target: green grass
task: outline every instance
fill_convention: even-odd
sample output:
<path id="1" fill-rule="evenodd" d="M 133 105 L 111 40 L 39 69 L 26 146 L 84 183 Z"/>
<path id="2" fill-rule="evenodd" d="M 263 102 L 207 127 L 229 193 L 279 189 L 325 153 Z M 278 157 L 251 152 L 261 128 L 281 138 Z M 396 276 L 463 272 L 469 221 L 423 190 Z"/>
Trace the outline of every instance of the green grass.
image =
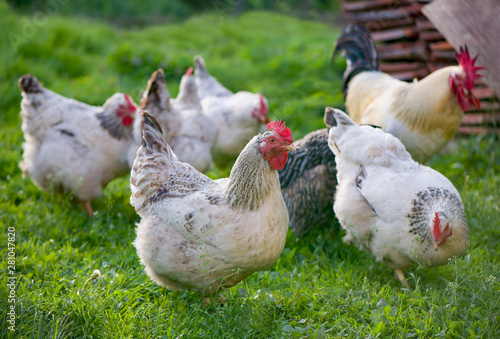
<path id="1" fill-rule="evenodd" d="M 36 36 L 13 49 L 5 33 L 0 36 L 0 59 L 6 66 L 0 69 L 1 117 L 3 124 L 0 134 L 0 220 L 2 227 L 0 243 L 7 249 L 8 226 L 16 228 L 16 334 L 8 330 L 7 250 L 2 251 L 0 302 L 0 338 L 318 338 L 353 337 L 448 338 L 496 338 L 500 336 L 499 226 L 500 158 L 498 140 L 492 137 L 478 137 L 457 141 L 455 150 L 432 159 L 430 165 L 449 177 L 462 195 L 470 228 L 470 247 L 464 257 L 438 268 L 413 267 L 405 273 L 413 290 L 404 290 L 389 268 L 379 263 L 369 254 L 342 243 L 336 222 L 331 229 L 315 230 L 298 241 L 289 231 L 284 253 L 271 270 L 257 273 L 225 293 L 228 305 L 204 307 L 197 294 L 189 292 L 171 292 L 151 282 L 142 269 L 132 244 L 135 237 L 135 223 L 140 220 L 130 205 L 128 177 L 116 179 L 106 189 L 103 197 L 94 201 L 95 216 L 90 220 L 70 195 L 52 195 L 39 191 L 28 178 L 23 178 L 17 164 L 21 160 L 23 135 L 20 130 L 18 77 L 29 72 L 38 77 L 47 87 L 64 95 L 98 105 L 116 91 L 129 92 L 137 100 L 151 72 L 160 66 L 165 68 L 169 89 L 175 97 L 180 76 L 190 66 L 193 54 L 202 54 L 212 72 L 229 88 L 261 91 L 270 99 L 271 117 L 287 120 L 296 139 L 322 126 L 323 107 L 344 105 L 339 90 L 344 62 L 339 58 L 329 67 L 330 55 L 337 29 L 321 24 L 265 12 L 250 12 L 236 18 L 209 14 L 193 17 L 185 22 L 136 30 L 117 29 L 105 24 L 55 16 L 37 30 Z M 21 34 L 26 17 L 14 14 L 0 1 L 0 32 Z M 226 169 L 211 171 L 211 177 L 228 175 Z M 103 276 L 91 278 L 96 268 Z"/>

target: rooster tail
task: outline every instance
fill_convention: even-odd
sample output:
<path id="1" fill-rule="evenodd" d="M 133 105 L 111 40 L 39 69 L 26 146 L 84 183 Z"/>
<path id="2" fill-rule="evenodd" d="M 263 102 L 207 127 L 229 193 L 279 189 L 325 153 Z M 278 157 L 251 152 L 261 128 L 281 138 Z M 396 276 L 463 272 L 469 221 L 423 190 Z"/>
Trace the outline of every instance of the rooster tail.
<path id="1" fill-rule="evenodd" d="M 26 74 L 21 77 L 18 81 L 19 88 L 25 93 L 41 93 L 43 90 L 43 88 L 37 79 L 37 78 L 29 74 Z"/>
<path id="2" fill-rule="evenodd" d="M 342 89 L 345 97 L 349 81 L 356 75 L 364 71 L 379 71 L 379 61 L 377 51 L 374 43 L 369 33 L 368 34 L 362 26 L 354 24 L 348 24 L 342 31 L 336 42 L 335 49 L 333 55 L 334 56 L 341 51 L 343 56 L 347 61 L 347 66 L 343 76 L 343 82 Z"/>
<path id="3" fill-rule="evenodd" d="M 147 88 L 140 103 L 141 109 L 146 110 L 149 105 L 154 105 L 165 109 L 169 109 L 170 101 L 170 95 L 167 88 L 163 69 L 160 68 L 152 74 L 148 82 Z"/>

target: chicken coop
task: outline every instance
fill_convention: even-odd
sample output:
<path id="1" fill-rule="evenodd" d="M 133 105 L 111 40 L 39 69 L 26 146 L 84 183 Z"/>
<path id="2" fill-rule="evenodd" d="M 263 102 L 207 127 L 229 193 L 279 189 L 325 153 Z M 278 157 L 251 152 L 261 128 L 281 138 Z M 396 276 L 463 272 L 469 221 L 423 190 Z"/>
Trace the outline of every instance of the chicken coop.
<path id="1" fill-rule="evenodd" d="M 494 26 L 498 25 L 498 19 L 490 21 L 484 16 L 500 14 L 500 5 L 491 0 L 479 0 L 471 4 L 461 0 L 342 0 L 342 13 L 348 21 L 365 26 L 371 33 L 379 54 L 381 71 L 389 74 L 401 80 L 410 81 L 423 78 L 437 69 L 451 65 L 456 65 L 455 51 L 464 40 L 464 36 L 468 38 L 467 44 L 473 55 L 480 54 L 479 64 L 487 68 L 488 76 L 476 79 L 476 87 L 473 93 L 480 101 L 480 109 L 465 112 L 458 134 L 470 134 L 491 133 L 500 134 L 500 101 L 500 89 L 494 86 L 500 83 L 500 77 L 495 60 L 496 46 L 477 48 L 483 41 L 479 36 L 489 29 L 492 35 L 500 36 Z M 491 23 L 492 27 L 483 27 L 485 22 Z M 482 25 L 479 29 L 474 25 Z"/>

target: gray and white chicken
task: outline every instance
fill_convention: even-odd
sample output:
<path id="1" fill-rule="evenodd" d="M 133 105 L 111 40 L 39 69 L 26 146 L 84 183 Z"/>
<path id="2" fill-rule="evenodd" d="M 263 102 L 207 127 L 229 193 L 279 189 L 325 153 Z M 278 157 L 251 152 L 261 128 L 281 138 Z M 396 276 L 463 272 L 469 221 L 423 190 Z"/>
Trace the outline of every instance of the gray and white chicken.
<path id="1" fill-rule="evenodd" d="M 36 78 L 30 75 L 23 75 L 18 82 L 23 97 L 21 104 L 22 129 L 24 133 L 23 161 L 19 164 L 24 174 L 28 174 L 36 185 L 45 191 L 51 187 L 58 191 L 72 192 L 82 204 L 89 217 L 93 214 L 90 202 L 101 195 L 103 189 L 109 181 L 119 176 L 127 174 L 130 169 L 127 160 L 127 151 L 133 143 L 132 132 L 132 125 L 135 117 L 137 106 L 127 94 L 116 93 L 100 107 L 89 105 L 60 95 L 43 87 Z"/>
<path id="2" fill-rule="evenodd" d="M 469 242 L 469 233 L 463 205 L 459 194 L 451 182 L 440 173 L 413 160 L 399 139 L 379 129 L 368 126 L 358 126 L 345 112 L 328 107 L 325 112 L 325 123 L 330 127 L 328 144 L 336 156 L 338 184 L 334 204 L 334 211 L 341 225 L 347 231 L 344 241 L 352 243 L 364 250 L 371 252 L 378 260 L 385 263 L 394 270 L 396 275 L 404 286 L 409 287 L 402 271 L 414 263 L 435 266 L 447 264 L 450 258 L 462 256 L 466 252 Z"/>
<path id="3" fill-rule="evenodd" d="M 230 287 L 257 271 L 268 269 L 276 262 L 284 248 L 289 219 L 280 188 L 277 170 L 283 167 L 287 158 L 287 152 L 294 149 L 291 131 L 283 124 L 275 122 L 268 124 L 269 131 L 255 136 L 242 151 L 231 171 L 229 178 L 213 180 L 198 171 L 190 165 L 180 161 L 163 138 L 161 128 L 153 117 L 146 112 L 142 112 L 143 118 L 141 125 L 142 142 L 131 172 L 131 202 L 142 219 L 137 228 L 137 237 L 134 244 L 147 273 L 155 282 L 172 290 L 197 290 L 205 299 L 222 289 Z"/>

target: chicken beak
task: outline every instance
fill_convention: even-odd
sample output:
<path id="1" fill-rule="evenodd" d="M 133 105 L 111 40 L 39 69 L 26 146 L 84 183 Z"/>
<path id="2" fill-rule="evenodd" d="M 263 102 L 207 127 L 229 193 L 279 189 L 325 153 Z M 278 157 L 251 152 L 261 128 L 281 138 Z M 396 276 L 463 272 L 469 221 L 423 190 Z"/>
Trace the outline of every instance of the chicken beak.
<path id="1" fill-rule="evenodd" d="M 438 249 L 438 244 L 436 243 L 435 242 L 434 247 L 435 251 L 439 250 Z"/>
<path id="2" fill-rule="evenodd" d="M 284 151 L 296 151 L 296 147 L 293 143 L 288 145 L 287 145 L 284 147 L 283 148 Z"/>

